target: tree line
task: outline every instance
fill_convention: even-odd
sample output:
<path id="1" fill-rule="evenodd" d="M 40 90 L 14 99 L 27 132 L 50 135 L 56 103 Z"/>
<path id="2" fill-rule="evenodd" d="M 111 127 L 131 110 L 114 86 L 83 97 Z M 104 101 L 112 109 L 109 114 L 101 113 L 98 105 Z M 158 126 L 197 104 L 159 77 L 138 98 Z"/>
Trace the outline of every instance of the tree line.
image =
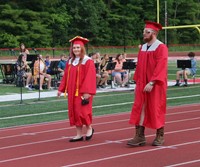
<path id="1" fill-rule="evenodd" d="M 144 20 L 157 21 L 157 0 L 151 0 L 148 1 L 144 0 L 1 0 L 0 5 L 0 48 L 14 48 L 19 47 L 19 43 L 24 43 L 28 47 L 62 47 L 69 46 L 68 40 L 78 35 L 88 38 L 90 41 L 89 46 L 128 46 L 142 44 L 142 34 L 144 26 Z M 200 24 L 200 0 L 165 0 L 167 1 L 160 0 L 160 6 L 159 10 L 160 17 L 159 19 L 161 24 L 170 26 L 189 25 Z M 167 38 L 169 44 L 200 44 L 200 33 L 194 28 L 188 28 L 186 29 L 174 29 L 167 30 Z M 161 31 L 158 38 L 164 41 L 165 35 L 164 31 Z M 166 11 L 166 5 L 167 3 L 167 14 Z"/>

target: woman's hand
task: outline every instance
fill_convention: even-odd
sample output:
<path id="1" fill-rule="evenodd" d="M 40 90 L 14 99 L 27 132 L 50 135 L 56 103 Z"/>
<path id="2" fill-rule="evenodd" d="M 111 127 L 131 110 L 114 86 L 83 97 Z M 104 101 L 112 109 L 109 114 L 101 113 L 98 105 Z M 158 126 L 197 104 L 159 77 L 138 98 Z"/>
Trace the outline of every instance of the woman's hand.
<path id="1" fill-rule="evenodd" d="M 87 93 L 85 93 L 85 95 L 84 93 L 82 97 L 85 99 L 90 99 L 88 98 L 92 96 L 91 95 Z"/>

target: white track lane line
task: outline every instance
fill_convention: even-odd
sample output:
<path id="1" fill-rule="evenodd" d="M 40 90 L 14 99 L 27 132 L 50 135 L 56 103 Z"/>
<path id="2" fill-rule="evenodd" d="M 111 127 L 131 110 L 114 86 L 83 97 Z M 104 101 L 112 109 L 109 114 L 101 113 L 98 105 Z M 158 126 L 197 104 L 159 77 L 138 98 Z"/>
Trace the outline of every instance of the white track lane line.
<path id="1" fill-rule="evenodd" d="M 57 121 L 49 122 L 39 123 L 27 125 L 23 125 L 11 127 L 5 128 L 0 128 L 0 132 L 7 131 L 15 131 L 20 129 L 24 129 L 37 127 L 42 126 L 42 127 L 47 126 L 49 126 L 57 124 L 63 124 L 63 123 L 65 124 L 69 122 L 69 120 L 67 119 L 65 120 Z M 112 117 L 123 115 L 129 115 L 130 113 L 130 111 L 126 112 L 119 113 L 109 114 L 97 116 L 94 117 L 94 119 L 99 119 L 109 117 L 113 116 Z"/>
<path id="2" fill-rule="evenodd" d="M 188 161 L 176 164 L 165 166 L 163 167 L 174 167 L 186 165 L 195 163 L 200 162 L 200 159 L 196 159 L 198 160 Z"/>
<path id="3" fill-rule="evenodd" d="M 25 156 L 14 158 L 2 160 L 1 159 L 0 163 L 4 163 L 14 161 L 30 158 L 32 158 L 42 156 L 54 154 L 65 152 L 69 151 L 82 149 L 87 148 L 98 146 L 109 144 L 109 143 L 105 141 L 105 142 L 94 144 L 78 147 L 66 149 L 53 151 L 47 152 L 36 154 Z M 200 127 L 196 128 L 193 128 L 181 130 L 173 131 L 164 133 L 166 134 L 164 135 L 171 134 L 175 133 L 175 134 L 183 132 L 191 131 L 195 130 L 199 130 L 200 128 Z M 114 142 L 119 142 L 126 141 L 130 138 L 126 139 L 128 138 L 124 139 L 117 140 Z M 175 147 L 179 145 L 171 145 L 173 146 L 164 147 L 160 147 L 160 149 L 171 147 Z M 156 135 L 154 134 L 150 135 L 145 136 L 147 137 L 151 137 Z M 197 143 L 200 142 L 200 140 L 198 140 Z M 190 143 L 192 143 L 191 141 Z"/>
<path id="4" fill-rule="evenodd" d="M 50 142 L 57 141 L 65 139 L 68 139 L 72 137 L 73 136 L 63 136 L 63 137 L 52 139 L 40 141 L 27 143 L 17 145 L 13 145 L 4 147 L 1 147 L 0 150 L 3 150 L 13 148 L 26 146 L 30 145 L 39 144 L 46 143 Z M 132 127 L 126 127 L 128 128 L 123 128 L 111 130 L 106 131 L 96 132 L 95 135 L 97 135 L 107 133 L 117 132 L 120 131 L 132 129 Z M 179 130 L 176 132 L 185 132 L 185 130 L 187 131 L 191 129 L 186 129 L 184 130 Z M 192 128 L 192 130 L 199 130 L 200 128 L 200 127 L 196 127 L 198 128 Z M 148 135 L 145 137 L 149 137 L 154 136 L 154 134 L 152 135 Z M 165 134 L 170 134 L 170 132 L 165 132 Z M 126 140 L 130 139 L 129 137 L 128 139 L 124 139 Z"/>
<path id="5" fill-rule="evenodd" d="M 97 162 L 103 161 L 107 160 L 114 159 L 127 156 L 138 154 L 144 153 L 151 152 L 163 149 L 167 149 L 164 147 L 157 147 L 153 149 L 144 150 L 142 151 L 132 152 L 134 153 L 121 154 L 114 156 L 112 156 L 104 158 L 94 160 L 82 162 L 80 163 L 70 164 L 66 166 L 61 166 L 64 167 L 69 167 L 81 165 L 92 163 Z M 169 147 L 178 147 L 188 145 L 200 143 L 199 139 L 198 141 L 189 142 L 183 143 L 172 145 Z"/>
<path id="6" fill-rule="evenodd" d="M 23 125 L 11 127 L 5 128 L 0 128 L 0 132 L 5 131 L 13 130 L 15 131 L 17 129 L 22 129 L 32 127 L 45 126 L 49 126 L 57 124 L 61 124 L 64 123 L 69 122 L 68 118 L 67 120 L 56 121 L 41 123 L 32 124 L 28 125 Z M 130 111 L 126 111 L 128 112 L 119 113 L 109 114 L 99 116 L 95 116 L 95 120 L 96 119 L 104 117 L 116 116 L 121 115 L 125 115 L 130 114 Z M 200 108 L 200 105 L 195 103 L 196 104 L 187 104 L 179 106 L 171 106 L 166 109 L 169 109 L 183 108 L 188 107 L 199 106 Z"/>
<path id="7" fill-rule="evenodd" d="M 69 127 L 65 128 L 53 129 L 49 130 L 36 132 L 31 132 L 35 134 L 47 133 L 55 131 L 66 130 L 74 128 L 72 127 Z M 200 110 L 191 110 L 189 111 L 185 111 L 177 112 L 166 114 L 166 116 L 175 115 L 181 114 L 185 114 L 195 112 L 200 112 Z M 120 120 L 110 122 L 106 122 L 93 124 L 93 125 L 97 125 L 108 124 L 118 122 L 127 121 L 127 123 L 129 119 L 123 119 L 122 121 Z M 0 140 L 3 139 L 15 137 L 24 136 L 24 135 L 22 132 L 21 134 L 8 136 L 0 137 Z M 124 114 L 122 115 L 126 115 L 128 114 Z M 113 115 L 116 116 L 118 115 Z M 27 133 L 26 131 L 25 133 Z"/>

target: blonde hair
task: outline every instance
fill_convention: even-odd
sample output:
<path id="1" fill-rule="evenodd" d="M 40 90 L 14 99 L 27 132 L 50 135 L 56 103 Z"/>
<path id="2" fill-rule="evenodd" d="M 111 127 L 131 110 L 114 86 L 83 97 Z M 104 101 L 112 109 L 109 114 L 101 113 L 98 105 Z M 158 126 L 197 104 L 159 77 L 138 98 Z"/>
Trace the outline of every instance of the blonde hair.
<path id="1" fill-rule="evenodd" d="M 102 65 L 105 65 L 107 61 L 106 58 L 106 56 L 110 57 L 109 56 L 108 54 L 104 54 L 102 59 L 101 62 Z"/>

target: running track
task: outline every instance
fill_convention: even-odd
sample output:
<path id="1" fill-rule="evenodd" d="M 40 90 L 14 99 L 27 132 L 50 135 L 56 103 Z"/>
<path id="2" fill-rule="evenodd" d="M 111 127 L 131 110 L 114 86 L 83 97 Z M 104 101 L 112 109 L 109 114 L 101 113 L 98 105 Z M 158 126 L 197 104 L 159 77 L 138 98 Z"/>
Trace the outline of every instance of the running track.
<path id="1" fill-rule="evenodd" d="M 155 136 L 155 131 L 150 129 L 146 129 L 146 136 L 147 142 L 146 146 L 140 147 L 130 147 L 126 145 L 127 141 L 133 136 L 134 128 L 128 124 L 130 112 L 94 117 L 93 125 L 95 132 L 91 141 L 87 141 L 72 143 L 68 142 L 69 138 L 75 135 L 75 131 L 74 127 L 69 127 L 68 121 L 63 121 L 25 126 L 1 129 L 0 130 L 0 167 L 60 167 L 58 166 L 67 167 L 75 166 L 84 167 L 164 167 L 162 166 L 173 167 L 177 166 L 186 167 L 200 167 L 200 104 L 196 104 L 192 105 L 187 105 L 179 107 L 169 107 L 167 111 L 165 133 L 165 142 L 164 146 L 158 147 L 150 146 Z"/>

